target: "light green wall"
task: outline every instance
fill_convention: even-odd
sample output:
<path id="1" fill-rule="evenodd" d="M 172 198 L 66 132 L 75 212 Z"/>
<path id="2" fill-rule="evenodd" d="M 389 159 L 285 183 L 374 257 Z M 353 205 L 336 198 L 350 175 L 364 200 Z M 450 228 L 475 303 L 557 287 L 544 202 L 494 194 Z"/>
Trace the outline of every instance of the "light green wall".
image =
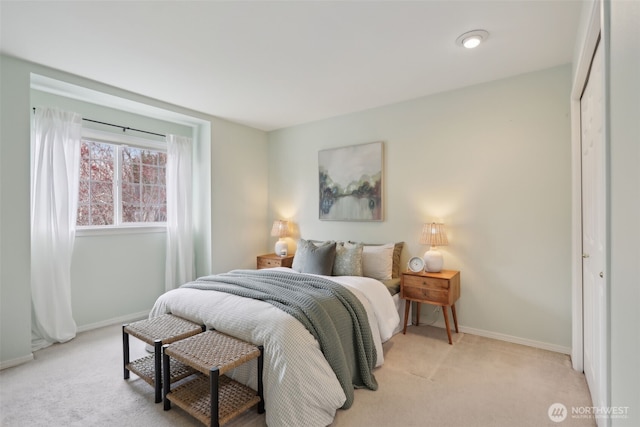
<path id="1" fill-rule="evenodd" d="M 277 131 L 269 133 L 269 202 L 272 217 L 290 218 L 295 222 L 303 238 L 360 240 L 370 242 L 406 241 L 404 260 L 413 255 L 422 255 L 427 248 L 417 243 L 422 223 L 440 219 L 447 225 L 450 245 L 442 248 L 446 268 L 461 270 L 462 295 L 458 305 L 459 322 L 469 330 L 538 342 L 567 352 L 571 345 L 570 216 L 571 212 L 569 95 L 571 66 L 560 67 Z M 374 141 L 385 141 L 385 221 L 376 223 L 330 222 L 318 220 L 318 191 L 317 160 L 318 150 Z"/>
<path id="2" fill-rule="evenodd" d="M 0 56 L 2 101 L 1 105 L 0 216 L 0 305 L 0 368 L 31 359 L 30 329 L 31 317 L 30 297 L 29 226 L 29 175 L 31 95 L 35 105 L 49 104 L 53 97 L 30 89 L 31 72 L 124 100 L 125 105 L 142 105 L 162 115 L 186 117 L 200 124 L 193 126 L 196 159 L 194 189 L 196 228 L 196 261 L 198 275 L 238 268 L 249 268 L 255 265 L 255 254 L 264 252 L 268 242 L 266 189 L 267 185 L 267 138 L 264 132 L 147 98 L 75 76 L 5 56 Z M 72 306 L 75 320 L 81 330 L 117 321 L 148 311 L 155 300 L 164 290 L 165 233 L 91 235 L 76 238 L 72 270 Z M 125 118 L 128 126 L 181 134 L 190 131 L 187 127 L 108 109 L 82 102 L 56 99 L 57 106 L 71 108 L 89 117 L 119 124 Z"/>
<path id="3" fill-rule="evenodd" d="M 267 160 L 268 147 L 266 132 L 227 122 L 222 126 L 212 126 L 212 166 L 216 178 L 211 187 L 212 201 L 212 243 L 211 248 L 212 272 L 219 273 L 238 268 L 255 268 L 257 255 L 269 252 L 268 243 L 270 228 L 267 224 L 268 165 Z"/>
<path id="4" fill-rule="evenodd" d="M 609 274 L 610 296 L 610 378 L 611 406 L 629 407 L 627 417 L 613 419 L 611 426 L 640 426 L 640 366 L 638 362 L 640 351 L 640 222 L 640 80 L 640 3 L 636 1 L 606 1 L 605 6 L 605 26 L 608 44 L 606 59 L 608 66 L 610 162 L 610 205 L 609 209 L 610 229 L 610 257 Z"/>
<path id="5" fill-rule="evenodd" d="M 71 272 L 71 291 L 73 316 L 79 329 L 83 330 L 107 323 L 112 323 L 114 319 L 132 320 L 128 316 L 139 317 L 146 314 L 158 296 L 165 291 L 165 250 L 166 232 L 153 233 L 93 235 L 77 236 L 75 241 Z"/>
<path id="6" fill-rule="evenodd" d="M 30 121 L 29 98 L 30 82 L 29 73 L 24 70 L 19 62 L 0 55 L 0 210 L 0 362 L 13 360 L 20 361 L 28 360 L 31 356 L 31 344 L 30 270 L 29 205 L 30 183 Z"/>

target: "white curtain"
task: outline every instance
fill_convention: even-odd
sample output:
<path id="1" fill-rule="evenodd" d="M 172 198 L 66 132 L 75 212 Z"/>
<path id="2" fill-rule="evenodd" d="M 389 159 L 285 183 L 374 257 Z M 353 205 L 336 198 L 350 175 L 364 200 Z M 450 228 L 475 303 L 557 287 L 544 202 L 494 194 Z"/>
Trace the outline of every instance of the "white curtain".
<path id="1" fill-rule="evenodd" d="M 167 135 L 166 189 L 167 193 L 167 239 L 165 285 L 167 291 L 175 288 L 194 279 L 194 258 L 192 216 L 192 140 L 186 137 L 174 135 Z"/>
<path id="2" fill-rule="evenodd" d="M 31 282 L 32 304 L 32 349 L 36 350 L 47 346 L 55 342 L 65 342 L 75 337 L 77 328 L 72 316 L 71 299 L 71 263 L 75 234 L 78 198 L 80 146 L 82 120 L 79 114 L 51 108 L 38 108 L 35 113 L 32 140 L 33 151 L 31 172 L 32 176 L 31 189 Z"/>

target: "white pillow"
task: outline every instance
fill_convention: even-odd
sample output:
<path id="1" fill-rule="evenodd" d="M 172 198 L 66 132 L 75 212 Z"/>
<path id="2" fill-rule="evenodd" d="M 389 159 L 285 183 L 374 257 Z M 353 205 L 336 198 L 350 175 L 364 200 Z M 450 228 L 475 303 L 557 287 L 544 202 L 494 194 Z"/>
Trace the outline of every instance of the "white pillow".
<path id="1" fill-rule="evenodd" d="M 363 246 L 363 276 L 370 277 L 382 281 L 391 279 L 392 275 L 394 243 L 377 246 Z"/>

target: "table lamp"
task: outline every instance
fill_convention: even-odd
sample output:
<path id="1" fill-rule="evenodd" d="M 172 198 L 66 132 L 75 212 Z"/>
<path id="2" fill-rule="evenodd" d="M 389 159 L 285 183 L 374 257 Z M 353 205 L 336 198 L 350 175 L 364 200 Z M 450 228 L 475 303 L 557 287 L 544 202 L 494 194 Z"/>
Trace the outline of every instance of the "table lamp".
<path id="1" fill-rule="evenodd" d="M 425 271 L 430 272 L 441 272 L 443 265 L 443 256 L 436 246 L 441 246 L 448 245 L 448 241 L 444 224 L 440 223 L 428 223 L 423 226 L 422 234 L 420 240 L 420 244 L 430 245 L 430 249 L 425 253 L 423 258 L 425 263 Z"/>
<path id="2" fill-rule="evenodd" d="M 288 252 L 288 245 L 284 238 L 290 236 L 288 222 L 283 220 L 275 220 L 271 232 L 271 236 L 275 236 L 280 238 L 275 245 L 275 253 L 280 256 L 287 256 Z"/>

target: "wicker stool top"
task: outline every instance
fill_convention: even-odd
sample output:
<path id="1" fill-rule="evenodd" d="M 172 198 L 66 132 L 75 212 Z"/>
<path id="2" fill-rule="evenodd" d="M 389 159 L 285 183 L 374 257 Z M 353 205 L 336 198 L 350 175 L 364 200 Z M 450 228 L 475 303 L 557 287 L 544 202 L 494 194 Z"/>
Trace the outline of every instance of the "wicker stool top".
<path id="1" fill-rule="evenodd" d="M 211 368 L 218 367 L 220 375 L 230 370 L 260 356 L 260 351 L 257 346 L 248 343 L 216 331 L 210 330 L 198 335 L 176 342 L 165 348 L 165 354 L 185 364 L 190 366 L 207 375 L 209 375 Z"/>
<path id="2" fill-rule="evenodd" d="M 153 344 L 157 340 L 161 340 L 165 345 L 203 332 L 202 326 L 188 320 L 169 314 L 156 317 L 131 323 L 125 326 L 124 331 L 149 344 Z"/>

